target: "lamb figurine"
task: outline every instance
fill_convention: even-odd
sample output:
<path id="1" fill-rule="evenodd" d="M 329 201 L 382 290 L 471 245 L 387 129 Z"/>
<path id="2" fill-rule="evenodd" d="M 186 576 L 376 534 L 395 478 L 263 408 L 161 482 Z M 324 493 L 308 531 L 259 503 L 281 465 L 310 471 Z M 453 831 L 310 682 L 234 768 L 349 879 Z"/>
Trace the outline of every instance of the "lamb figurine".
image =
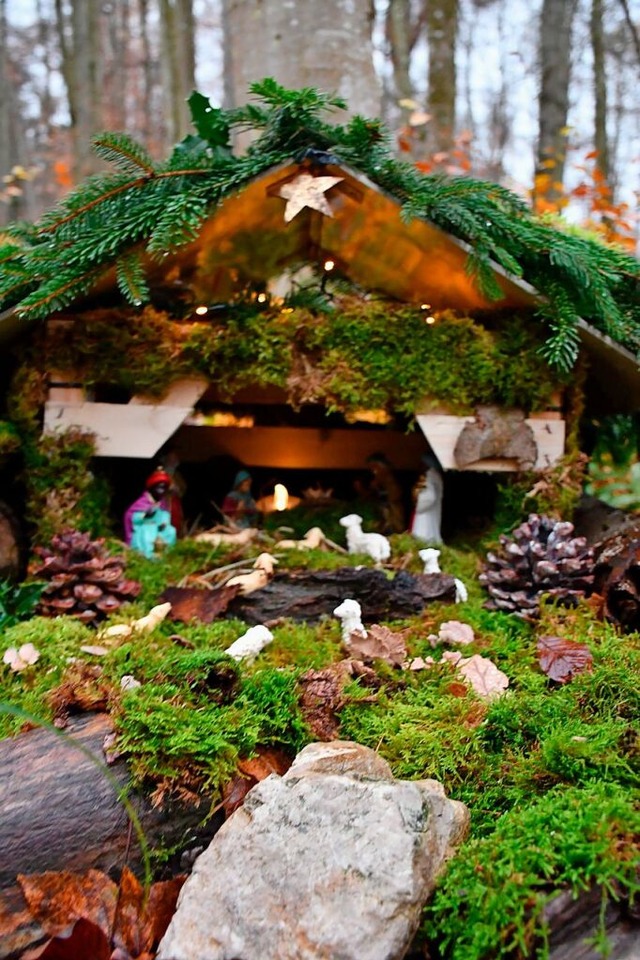
<path id="1" fill-rule="evenodd" d="M 436 574 L 442 572 L 439 563 L 440 550 L 433 548 L 426 548 L 419 551 L 419 557 L 423 560 L 424 564 L 423 574 Z M 455 603 L 465 602 L 468 598 L 468 592 L 466 587 L 460 579 L 454 577 L 456 591 L 455 598 Z"/>
<path id="2" fill-rule="evenodd" d="M 419 551 L 419 556 L 424 564 L 423 574 L 436 574 L 442 572 L 439 564 L 440 550 L 433 548 L 426 548 Z"/>
<path id="3" fill-rule="evenodd" d="M 361 619 L 361 607 L 358 601 L 347 598 L 333 610 L 334 615 L 340 619 L 341 623 L 341 629 L 342 641 L 345 647 L 349 649 L 352 634 L 356 633 L 365 638 L 368 636 Z"/>
<path id="4" fill-rule="evenodd" d="M 340 518 L 339 523 L 346 528 L 346 537 L 349 554 L 365 553 L 379 565 L 390 557 L 391 550 L 389 541 L 384 535 L 373 532 L 362 532 L 362 518 L 356 514 L 351 514 Z"/>
<path id="5" fill-rule="evenodd" d="M 266 626 L 260 624 L 250 628 L 241 636 L 232 643 L 224 652 L 226 653 L 238 662 L 245 661 L 250 664 L 254 662 L 259 652 L 273 640 L 273 635 Z"/>
<path id="6" fill-rule="evenodd" d="M 277 559 L 267 553 L 263 553 L 258 556 L 253 565 L 254 569 L 249 573 L 236 575 L 226 582 L 225 586 L 230 586 L 237 585 L 240 589 L 240 593 L 246 595 L 265 586 L 274 572 L 274 566 L 278 563 Z"/>

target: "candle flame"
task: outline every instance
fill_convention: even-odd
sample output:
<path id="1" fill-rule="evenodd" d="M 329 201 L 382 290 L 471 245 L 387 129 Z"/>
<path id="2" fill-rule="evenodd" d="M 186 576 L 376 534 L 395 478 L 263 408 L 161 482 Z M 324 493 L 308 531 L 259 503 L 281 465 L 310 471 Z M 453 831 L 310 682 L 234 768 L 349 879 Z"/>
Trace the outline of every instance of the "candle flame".
<path id="1" fill-rule="evenodd" d="M 289 497 L 287 489 L 283 484 L 277 483 L 274 488 L 273 501 L 273 510 L 280 511 L 287 509 Z"/>

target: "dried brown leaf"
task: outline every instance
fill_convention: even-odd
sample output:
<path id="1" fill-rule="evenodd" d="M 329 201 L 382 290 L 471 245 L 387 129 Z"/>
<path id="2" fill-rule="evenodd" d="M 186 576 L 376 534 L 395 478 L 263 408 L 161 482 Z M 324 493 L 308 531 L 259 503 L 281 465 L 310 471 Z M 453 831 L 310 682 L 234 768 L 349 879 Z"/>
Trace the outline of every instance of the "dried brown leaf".
<path id="1" fill-rule="evenodd" d="M 588 647 L 577 642 L 554 636 L 542 636 L 538 638 L 537 645 L 538 656 L 541 669 L 553 680 L 562 684 L 569 682 L 575 675 L 592 669 L 593 657 Z"/>
<path id="2" fill-rule="evenodd" d="M 307 724 L 317 739 L 326 742 L 336 738 L 339 728 L 339 723 L 336 714 L 344 706 L 343 689 L 347 681 L 354 678 L 360 678 L 364 685 L 375 687 L 379 685 L 378 677 L 371 668 L 364 665 L 361 661 L 353 659 L 345 659 L 322 670 L 309 670 L 298 679 L 300 694 L 299 700 L 302 713 Z"/>
<path id="3" fill-rule="evenodd" d="M 237 586 L 207 589 L 193 587 L 169 587 L 165 589 L 160 599 L 171 603 L 170 620 L 188 623 L 193 620 L 205 623 L 210 623 L 225 612 L 232 599 L 237 596 L 239 591 Z"/>
<path id="4" fill-rule="evenodd" d="M 238 774 L 224 786 L 221 806 L 228 817 L 241 806 L 249 790 L 272 773 L 283 774 L 289 769 L 292 761 L 291 757 L 283 751 L 275 748 L 259 747 L 256 756 L 248 759 L 243 759 L 238 762 Z"/>
<path id="5" fill-rule="evenodd" d="M 457 661 L 453 660 L 453 653 L 448 659 L 455 663 L 457 671 L 472 688 L 479 697 L 490 699 L 500 695 L 509 685 L 508 677 L 489 659 L 476 654 L 469 658 L 463 658 L 458 654 Z"/>
<path id="6" fill-rule="evenodd" d="M 468 624 L 455 620 L 442 623 L 437 638 L 439 642 L 460 645 L 466 645 L 474 642 L 474 633 L 472 627 Z"/>
<path id="7" fill-rule="evenodd" d="M 111 949 L 107 937 L 101 928 L 92 922 L 81 917 L 71 927 L 52 938 L 44 946 L 34 950 L 30 950 L 23 954 L 21 960 L 109 960 L 112 956 Z"/>
<path id="8" fill-rule="evenodd" d="M 406 659 L 407 653 L 405 638 L 408 631 L 393 631 L 383 625 L 373 624 L 367 628 L 367 636 L 357 633 L 352 634 L 349 643 L 349 652 L 353 657 L 365 660 L 381 659 L 393 665 L 401 666 Z"/>
<path id="9" fill-rule="evenodd" d="M 112 928 L 115 916 L 118 886 L 105 874 L 95 869 L 83 875 L 65 871 L 26 875 L 19 874 L 17 878 L 32 916 L 37 920 L 49 936 L 56 936 L 66 930 L 73 922 L 82 918 L 96 925 L 108 936 Z"/>

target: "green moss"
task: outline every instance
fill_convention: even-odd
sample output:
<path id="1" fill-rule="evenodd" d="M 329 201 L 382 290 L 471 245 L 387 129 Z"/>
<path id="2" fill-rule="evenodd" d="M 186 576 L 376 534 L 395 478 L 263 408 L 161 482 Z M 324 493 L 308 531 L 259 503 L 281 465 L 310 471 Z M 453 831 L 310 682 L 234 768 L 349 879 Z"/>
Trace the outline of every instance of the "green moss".
<path id="1" fill-rule="evenodd" d="M 36 617 L 5 629 L 0 635 L 0 701 L 12 704 L 26 711 L 37 718 L 52 719 L 52 710 L 47 695 L 59 684 L 71 658 L 82 657 L 80 646 L 95 642 L 95 634 L 79 621 L 69 617 L 60 617 L 53 620 L 42 617 Z M 9 667 L 1 662 L 3 653 L 11 647 L 18 648 L 31 642 L 40 653 L 40 659 L 32 666 L 20 672 L 13 673 Z M 23 727 L 24 719 L 0 713 L 0 737 L 13 735 Z"/>
<path id="2" fill-rule="evenodd" d="M 0 420 L 0 458 L 11 455 L 19 450 L 21 445 L 21 438 L 14 424 L 10 421 Z"/>
<path id="3" fill-rule="evenodd" d="M 92 472 L 91 467 L 95 448 L 93 434 L 73 428 L 60 433 L 27 439 L 24 446 L 25 478 L 27 493 L 27 518 L 31 525 L 33 542 L 40 544 L 48 542 L 54 534 L 68 528 L 85 531 L 96 537 L 108 534 L 108 512 L 110 492 L 106 481 Z"/>
<path id="4" fill-rule="evenodd" d="M 375 664 L 380 684 L 374 697 L 356 681 L 346 688 L 339 736 L 370 746 L 389 762 L 395 775 L 407 779 L 437 778 L 451 797 L 466 802 L 471 814 L 471 837 L 448 868 L 433 904 L 427 908 L 423 933 L 438 944 L 443 960 L 492 960 L 499 957 L 533 956 L 545 946 L 538 915 L 546 896 L 569 885 L 575 892 L 591 883 L 632 885 L 628 861 L 637 851 L 630 833 L 638 827 L 633 803 L 640 790 L 640 635 L 619 636 L 614 627 L 598 620 L 587 603 L 571 610 L 544 608 L 536 633 L 562 635 L 587 643 L 593 655 L 593 668 L 564 685 L 553 684 L 539 668 L 534 627 L 508 615 L 483 609 L 485 595 L 475 580 L 478 556 L 443 545 L 440 565 L 466 582 L 471 598 L 463 605 L 432 603 L 422 614 L 391 625 L 405 630 L 409 656 L 432 656 L 439 662 L 428 670 L 413 672 Z M 98 664 L 124 752 L 137 783 L 168 793 L 194 789 L 217 799 L 225 783 L 235 774 L 238 758 L 251 756 L 259 746 L 278 745 L 293 755 L 311 738 L 298 702 L 297 678 L 303 671 L 324 667 L 343 658 L 338 621 L 330 616 L 316 625 L 284 621 L 273 626 L 274 640 L 252 665 L 234 663 L 223 652 L 247 627 L 241 621 L 220 619 L 211 624 L 165 622 L 149 636 L 121 644 L 91 663 Z M 71 658 L 88 659 L 79 647 L 95 641 L 95 634 L 74 620 L 62 617 L 52 620 L 37 618 L 11 627 L 0 638 L 0 651 L 32 641 L 41 652 L 40 661 L 19 675 L 0 665 L 0 699 L 50 719 L 49 696 L 60 683 Z M 488 656 L 509 676 L 510 684 L 505 695 L 488 702 L 462 687 L 451 665 L 440 661 L 444 648 L 430 644 L 442 621 L 458 618 L 474 627 L 475 640 L 463 653 Z M 167 583 L 177 583 L 186 574 L 221 565 L 225 552 L 185 541 L 154 561 L 133 554 L 128 572 L 144 581 L 143 595 L 114 621 L 147 611 Z M 395 561 L 418 573 L 421 568 L 416 540 L 401 534 L 393 540 Z M 360 558 L 314 551 L 311 555 L 295 552 L 286 563 L 314 566 L 337 556 L 340 565 L 358 563 Z M 120 678 L 131 673 L 143 686 L 126 693 L 120 689 Z M 4 734 L 16 732 L 21 722 L 2 717 Z"/>
<path id="5" fill-rule="evenodd" d="M 361 407 L 380 408 L 411 416 L 420 402 L 447 403 L 454 412 L 467 413 L 478 404 L 491 402 L 533 411 L 544 409 L 563 378 L 540 358 L 541 334 L 531 322 L 516 316 L 505 318 L 492 331 L 470 317 L 459 317 L 449 310 L 438 314 L 436 324 L 426 326 L 423 312 L 415 307 L 355 298 L 353 294 L 337 296 L 330 310 L 311 310 L 307 307 L 257 309 L 252 303 L 231 305 L 226 318 L 215 323 L 182 324 L 149 307 L 141 311 L 93 311 L 71 327 L 55 330 L 47 343 L 46 363 L 58 369 L 73 368 L 88 386 L 105 383 L 133 392 L 160 395 L 178 377 L 195 373 L 215 382 L 220 393 L 229 397 L 246 385 L 277 386 L 287 390 L 294 405 L 301 398 L 322 403 L 330 410 L 349 412 Z"/>
<path id="6" fill-rule="evenodd" d="M 636 869 L 638 852 L 637 839 L 640 828 L 640 813 L 636 799 L 618 785 L 592 783 L 564 791 L 557 789 L 523 808 L 504 815 L 491 837 L 469 842 L 450 866 L 426 912 L 423 932 L 429 941 L 437 942 L 442 960 L 497 960 L 501 958 L 548 957 L 542 910 L 553 894 L 568 888 L 575 894 L 599 884 L 612 899 L 640 889 Z"/>

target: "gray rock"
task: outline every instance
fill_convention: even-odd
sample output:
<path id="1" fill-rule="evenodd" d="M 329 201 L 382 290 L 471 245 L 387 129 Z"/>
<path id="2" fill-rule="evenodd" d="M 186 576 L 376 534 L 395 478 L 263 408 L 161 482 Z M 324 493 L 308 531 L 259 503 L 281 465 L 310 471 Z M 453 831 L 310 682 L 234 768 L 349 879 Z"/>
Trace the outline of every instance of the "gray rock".
<path id="1" fill-rule="evenodd" d="M 392 960 L 405 956 L 419 922 L 420 912 L 446 859 L 466 833 L 469 817 L 464 804 L 446 798 L 442 785 L 433 780 L 413 782 L 394 780 L 388 764 L 370 749 L 352 742 L 313 743 L 302 751 L 284 777 L 272 775 L 251 790 L 244 803 L 222 827 L 207 850 L 196 860 L 194 871 L 181 892 L 178 908 L 157 953 L 157 960 Z"/>

